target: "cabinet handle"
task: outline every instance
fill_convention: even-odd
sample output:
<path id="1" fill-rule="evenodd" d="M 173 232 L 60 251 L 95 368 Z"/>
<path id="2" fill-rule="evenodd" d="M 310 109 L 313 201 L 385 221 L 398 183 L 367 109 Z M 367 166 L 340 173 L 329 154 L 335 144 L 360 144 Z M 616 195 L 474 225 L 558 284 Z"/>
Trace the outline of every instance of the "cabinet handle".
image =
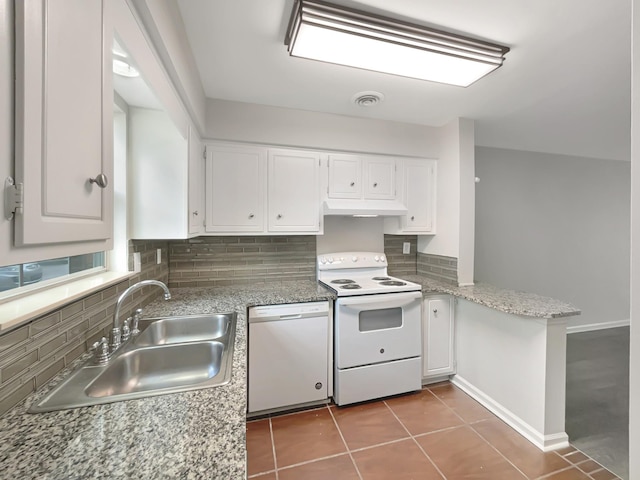
<path id="1" fill-rule="evenodd" d="M 373 184 L 373 186 L 374 188 L 378 186 L 378 183 L 377 182 Z"/>
<path id="2" fill-rule="evenodd" d="M 355 182 L 351 182 L 350 185 L 351 187 L 355 186 Z"/>
<path id="3" fill-rule="evenodd" d="M 108 179 L 106 175 L 105 175 L 101 173 L 94 178 L 89 178 L 89 181 L 91 184 L 96 183 L 99 187 L 103 189 L 107 187 L 108 183 Z"/>
<path id="4" fill-rule="evenodd" d="M 412 222 L 415 218 L 414 216 L 411 216 L 411 217 Z"/>
<path id="5" fill-rule="evenodd" d="M 199 214 L 199 213 L 197 210 L 193 212 L 194 217 L 195 216 L 198 216 Z"/>
<path id="6" fill-rule="evenodd" d="M 433 312 L 435 314 L 437 314 L 438 311 L 436 310 L 438 309 L 434 309 Z"/>
<path id="7" fill-rule="evenodd" d="M 252 213 L 250 213 L 249 216 L 250 219 L 254 218 L 254 214 Z"/>
<path id="8" fill-rule="evenodd" d="M 281 219 L 282 218 L 282 214 L 278 214 L 277 217 L 277 219 Z"/>

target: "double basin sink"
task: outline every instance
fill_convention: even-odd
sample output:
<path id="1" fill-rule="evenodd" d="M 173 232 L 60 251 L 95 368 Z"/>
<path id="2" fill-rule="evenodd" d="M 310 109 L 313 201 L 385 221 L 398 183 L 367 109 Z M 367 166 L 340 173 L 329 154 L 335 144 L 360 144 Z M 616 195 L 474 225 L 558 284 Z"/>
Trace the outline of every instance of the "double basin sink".
<path id="1" fill-rule="evenodd" d="M 213 387 L 223 385 L 230 382 L 236 322 L 236 313 L 192 315 L 139 320 L 141 333 L 127 342 L 106 365 L 99 365 L 92 358 L 30 408 L 31 413 L 45 412 L 114 402 Z"/>

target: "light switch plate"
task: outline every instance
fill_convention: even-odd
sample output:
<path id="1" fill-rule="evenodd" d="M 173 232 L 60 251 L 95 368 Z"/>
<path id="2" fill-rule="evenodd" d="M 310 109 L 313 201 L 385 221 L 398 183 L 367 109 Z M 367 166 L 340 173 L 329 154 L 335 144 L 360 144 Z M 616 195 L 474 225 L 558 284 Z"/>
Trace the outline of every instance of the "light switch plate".
<path id="1" fill-rule="evenodd" d="M 162 258 L 162 251 L 159 247 L 156 252 L 157 253 L 156 257 L 157 264 L 161 264 Z"/>
<path id="2" fill-rule="evenodd" d="M 403 242 L 403 254 L 410 254 L 410 242 Z"/>

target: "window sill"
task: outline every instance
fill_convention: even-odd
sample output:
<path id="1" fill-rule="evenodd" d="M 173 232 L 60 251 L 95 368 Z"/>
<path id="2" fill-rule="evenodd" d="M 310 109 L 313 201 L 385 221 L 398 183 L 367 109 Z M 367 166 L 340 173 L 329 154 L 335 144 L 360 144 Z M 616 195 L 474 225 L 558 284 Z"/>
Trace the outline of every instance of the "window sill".
<path id="1" fill-rule="evenodd" d="M 104 272 L 93 275 L 18 298 L 0 304 L 0 334 L 4 333 L 10 329 L 98 291 L 118 283 L 138 273 L 135 272 Z"/>

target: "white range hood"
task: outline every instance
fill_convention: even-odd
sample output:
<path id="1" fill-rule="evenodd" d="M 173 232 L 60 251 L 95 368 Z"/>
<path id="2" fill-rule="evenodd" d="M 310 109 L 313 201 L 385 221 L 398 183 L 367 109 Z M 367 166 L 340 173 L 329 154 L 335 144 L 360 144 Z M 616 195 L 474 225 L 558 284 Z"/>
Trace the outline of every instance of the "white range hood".
<path id="1" fill-rule="evenodd" d="M 326 199 L 323 204 L 323 215 L 368 216 L 398 216 L 407 214 L 407 207 L 399 201 L 393 200 L 372 200 L 350 199 Z"/>

